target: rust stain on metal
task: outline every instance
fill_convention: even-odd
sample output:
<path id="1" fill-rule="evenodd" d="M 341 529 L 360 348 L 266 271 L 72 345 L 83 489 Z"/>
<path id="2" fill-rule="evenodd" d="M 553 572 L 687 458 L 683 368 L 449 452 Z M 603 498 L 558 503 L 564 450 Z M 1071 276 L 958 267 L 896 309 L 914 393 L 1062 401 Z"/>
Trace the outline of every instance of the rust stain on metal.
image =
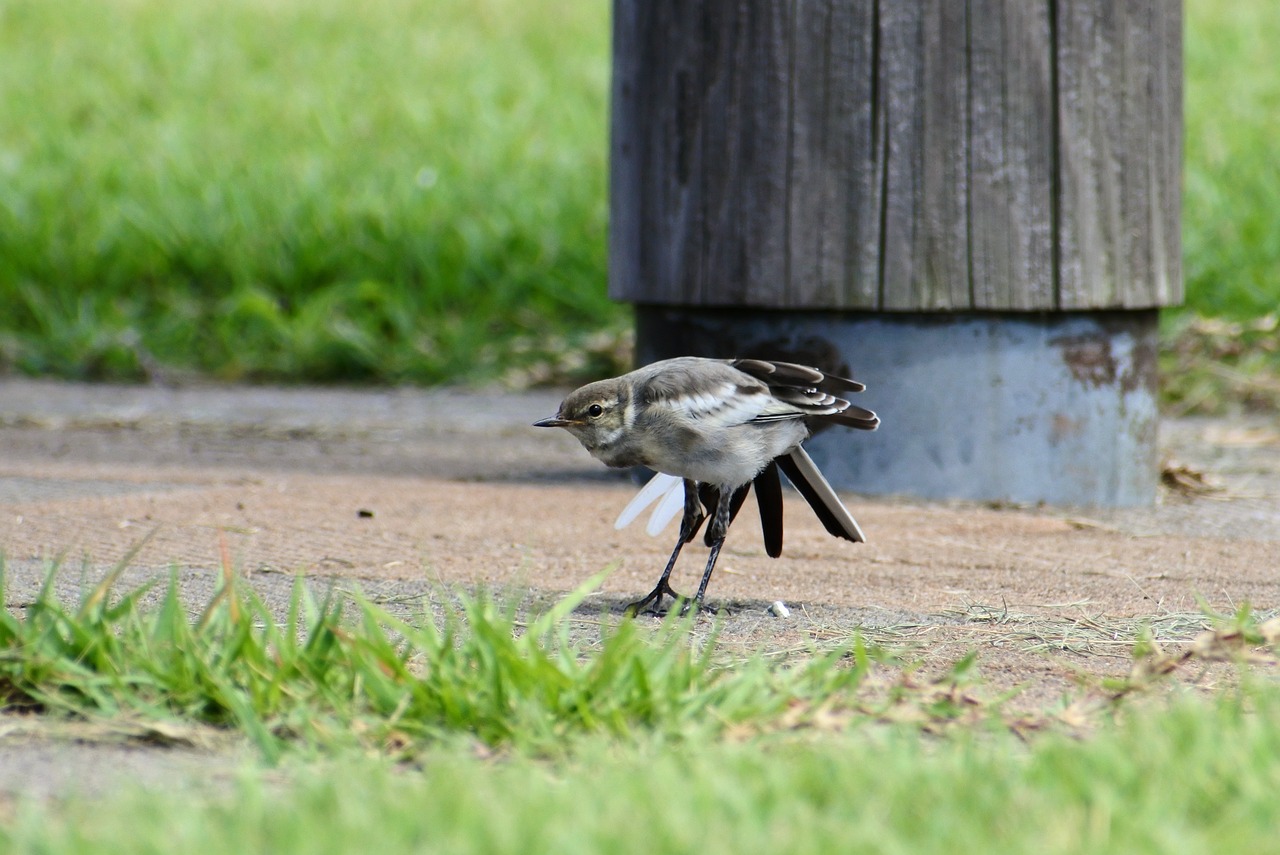
<path id="1" fill-rule="evenodd" d="M 1097 318 L 1102 333 L 1112 340 L 1131 340 L 1130 350 L 1117 378 L 1122 393 L 1126 396 L 1134 392 L 1143 391 L 1154 397 L 1157 393 L 1158 381 L 1158 354 L 1157 311 L 1150 310 L 1145 312 L 1102 313 Z"/>
<path id="2" fill-rule="evenodd" d="M 1158 380 L 1158 348 L 1153 336 L 1135 338 L 1132 350 L 1129 367 L 1120 374 L 1119 381 L 1122 392 L 1126 395 L 1138 390 L 1145 390 L 1154 396 L 1157 392 Z"/>
<path id="3" fill-rule="evenodd" d="M 1110 339 L 1104 335 L 1061 336 L 1050 340 L 1050 344 L 1061 347 L 1063 361 L 1074 379 L 1084 384 L 1097 388 L 1115 385 L 1119 373 L 1117 361 L 1113 352 Z"/>
<path id="4" fill-rule="evenodd" d="M 1082 434 L 1086 426 L 1084 419 L 1073 418 L 1065 413 L 1055 413 L 1051 421 L 1050 442 L 1055 446 L 1061 444 L 1064 440 L 1073 439 Z"/>

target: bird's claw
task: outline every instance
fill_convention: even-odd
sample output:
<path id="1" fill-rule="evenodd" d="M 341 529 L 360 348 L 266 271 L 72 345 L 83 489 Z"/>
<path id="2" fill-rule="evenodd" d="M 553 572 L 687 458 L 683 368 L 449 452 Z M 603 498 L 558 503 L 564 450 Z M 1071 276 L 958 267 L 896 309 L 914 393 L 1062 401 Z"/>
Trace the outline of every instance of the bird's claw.
<path id="1" fill-rule="evenodd" d="M 684 601 L 681 614 L 686 614 L 693 602 L 672 589 L 664 579 L 647 595 L 640 600 L 628 604 L 624 609 L 624 613 L 629 617 L 634 617 L 651 606 L 655 616 L 664 614 L 661 608 L 663 596 L 670 596 L 674 604 Z"/>
<path id="2" fill-rule="evenodd" d="M 684 600 L 680 613 L 682 617 L 687 616 L 691 611 L 697 614 L 705 613 L 710 614 L 715 610 L 708 606 L 699 598 Z"/>

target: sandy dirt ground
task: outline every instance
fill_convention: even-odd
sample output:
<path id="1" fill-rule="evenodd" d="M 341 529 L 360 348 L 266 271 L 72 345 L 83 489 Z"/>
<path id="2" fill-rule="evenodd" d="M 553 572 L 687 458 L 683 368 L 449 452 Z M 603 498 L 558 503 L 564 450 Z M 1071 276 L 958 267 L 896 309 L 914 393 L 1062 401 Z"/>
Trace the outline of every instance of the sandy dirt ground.
<path id="1" fill-rule="evenodd" d="M 175 568 L 195 596 L 212 589 L 224 554 L 268 597 L 283 597 L 296 573 L 319 585 L 353 585 L 386 602 L 408 603 L 442 584 L 509 588 L 544 598 L 579 587 L 606 566 L 617 566 L 581 610 L 614 612 L 650 589 L 673 543 L 675 527 L 652 539 L 638 525 L 616 532 L 612 521 L 637 488 L 624 475 L 603 469 L 564 432 L 533 429 L 529 423 L 554 412 L 562 393 L 111 387 L 0 379 L 0 548 L 6 557 L 9 607 L 18 607 L 38 589 L 47 561 L 62 556 L 61 587 L 72 595 L 148 536 L 125 582 Z M 1204 477 L 1214 489 L 1189 493 L 1166 487 L 1153 508 L 1110 510 L 998 507 L 845 496 L 870 541 L 859 546 L 828 537 L 796 494 L 788 494 L 785 554 L 775 561 L 764 554 L 753 507 L 747 506 L 731 533 L 709 591 L 709 604 L 721 608 L 725 643 L 787 650 L 861 631 L 867 638 L 941 668 L 975 648 L 992 688 L 1021 687 L 1024 704 L 1045 704 L 1072 688 L 1076 675 L 1124 673 L 1135 634 L 1144 623 L 1167 642 L 1187 641 L 1206 624 L 1201 605 L 1227 613 L 1246 603 L 1271 614 L 1280 601 L 1280 419 L 1168 420 L 1162 427 L 1162 454 L 1188 483 Z M 0 718 L 0 769 L 47 762 L 48 743 Z M 689 546 L 673 581 L 679 591 L 695 588 L 706 551 Z M 23 786 L 19 773 L 0 774 L 0 792 Z M 789 606 L 789 618 L 770 613 L 775 600 Z"/>

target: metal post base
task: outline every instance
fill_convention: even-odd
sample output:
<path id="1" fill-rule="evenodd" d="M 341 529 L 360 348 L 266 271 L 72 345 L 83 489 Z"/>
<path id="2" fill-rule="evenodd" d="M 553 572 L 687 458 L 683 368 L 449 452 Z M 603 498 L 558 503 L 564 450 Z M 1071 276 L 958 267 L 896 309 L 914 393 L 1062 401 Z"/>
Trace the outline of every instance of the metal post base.
<path id="1" fill-rule="evenodd" d="M 869 494 L 1086 506 L 1133 506 L 1153 503 L 1157 484 L 1157 314 L 1155 310 L 1052 313 L 974 313 L 882 314 L 704 309 L 637 306 L 637 357 L 640 364 L 676 355 L 773 358 L 811 364 L 851 376 L 869 386 L 856 402 L 878 412 L 884 424 L 871 434 L 834 429 L 814 437 L 806 446 L 834 487 Z"/>

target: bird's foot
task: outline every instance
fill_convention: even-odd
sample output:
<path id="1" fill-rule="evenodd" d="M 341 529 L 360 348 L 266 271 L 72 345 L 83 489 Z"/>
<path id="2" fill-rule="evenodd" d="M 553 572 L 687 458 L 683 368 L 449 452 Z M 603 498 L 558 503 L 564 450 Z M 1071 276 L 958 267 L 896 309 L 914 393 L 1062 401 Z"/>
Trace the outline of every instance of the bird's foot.
<path id="1" fill-rule="evenodd" d="M 630 617 L 634 617 L 650 607 L 655 615 L 661 615 L 665 613 L 661 609 L 663 597 L 668 596 L 675 602 L 685 601 L 682 614 L 686 612 L 691 602 L 671 588 L 667 581 L 663 578 L 647 596 L 626 606 L 623 612 Z"/>
<path id="2" fill-rule="evenodd" d="M 712 614 L 715 610 L 705 604 L 702 599 L 696 597 L 692 599 L 685 599 L 682 604 L 680 613 L 682 617 L 688 616 L 691 612 L 695 614 Z"/>

